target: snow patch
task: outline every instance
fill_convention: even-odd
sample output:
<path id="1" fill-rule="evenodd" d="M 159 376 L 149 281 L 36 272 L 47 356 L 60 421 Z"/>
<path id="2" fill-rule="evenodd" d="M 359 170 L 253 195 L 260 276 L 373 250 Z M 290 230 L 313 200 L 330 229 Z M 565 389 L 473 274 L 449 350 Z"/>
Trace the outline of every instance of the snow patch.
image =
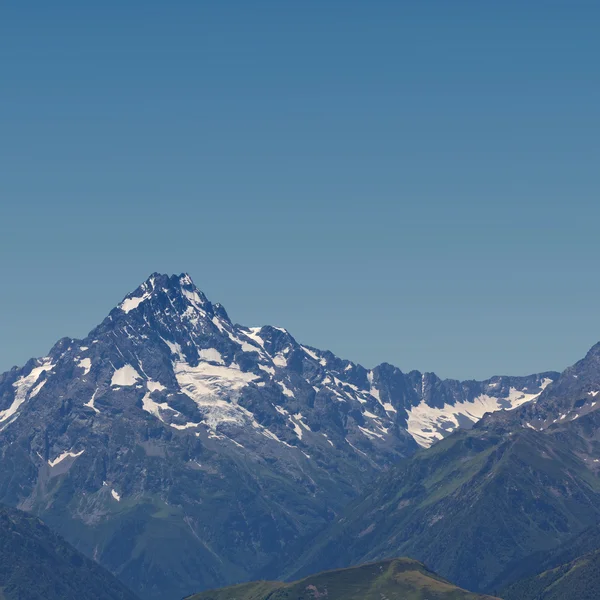
<path id="1" fill-rule="evenodd" d="M 380 419 L 380 417 L 374 414 L 367 410 L 366 409 L 363 413 L 363 415 L 371 419 Z"/>
<path id="2" fill-rule="evenodd" d="M 279 353 L 272 358 L 273 362 L 276 366 L 283 367 L 287 367 L 287 360 L 283 354 Z"/>
<path id="3" fill-rule="evenodd" d="M 51 358 L 44 358 L 38 366 L 34 367 L 28 375 L 22 376 L 16 381 L 12 385 L 15 390 L 15 395 L 12 403 L 10 407 L 4 410 L 0 411 L 0 423 L 7 420 L 15 414 L 19 408 L 28 398 L 33 397 L 38 393 L 45 382 L 41 383 L 32 390 L 33 387 L 37 382 L 40 376 L 43 372 L 52 370 L 55 365 L 51 363 Z"/>
<path id="4" fill-rule="evenodd" d="M 248 420 L 254 421 L 253 416 L 245 409 L 237 404 L 241 390 L 259 377 L 252 373 L 244 372 L 238 368 L 202 363 L 196 366 L 192 366 L 184 362 L 177 362 L 173 365 L 176 378 L 181 390 L 195 402 L 204 416 L 204 422 L 209 428 L 214 430 L 221 423 L 225 422 L 242 424 Z"/>
<path id="5" fill-rule="evenodd" d="M 158 391 L 162 391 L 166 389 L 160 382 L 156 382 L 151 380 L 146 381 L 147 389 L 151 392 Z"/>
<path id="6" fill-rule="evenodd" d="M 154 416 L 163 422 L 165 422 L 160 411 L 170 411 L 176 414 L 180 414 L 178 412 L 165 402 L 161 403 L 156 402 L 151 398 L 151 394 L 155 391 L 161 391 L 166 388 L 158 382 L 148 380 L 146 383 L 148 391 L 144 396 L 142 400 L 142 406 L 143 410 Z"/>
<path id="7" fill-rule="evenodd" d="M 161 339 L 169 348 L 172 354 L 176 355 L 177 356 L 179 360 L 183 361 L 184 359 L 181 346 L 177 343 L 173 342 L 169 342 L 169 341 L 161 337 Z"/>
<path id="8" fill-rule="evenodd" d="M 508 396 L 502 397 L 495 397 L 484 394 L 477 397 L 472 401 L 459 402 L 453 405 L 447 404 L 440 408 L 431 407 L 423 401 L 418 405 L 408 409 L 407 429 L 418 444 L 424 447 L 428 447 L 448 433 L 459 427 L 461 418 L 465 418 L 474 423 L 478 421 L 488 412 L 495 412 L 503 408 L 507 401 L 510 406 L 509 410 L 516 408 L 521 405 L 536 400 L 540 394 L 553 380 L 547 378 L 542 381 L 540 393 L 530 394 L 510 387 Z"/>
<path id="9" fill-rule="evenodd" d="M 297 413 L 289 417 L 289 421 L 292 423 L 295 433 L 300 440 L 302 440 L 303 434 L 303 429 L 307 431 L 312 431 L 308 425 L 303 422 L 303 417 L 302 413 Z"/>
<path id="10" fill-rule="evenodd" d="M 257 344 L 263 348 L 264 350 L 264 341 L 259 335 L 259 333 L 261 329 L 260 327 L 252 327 L 247 331 L 244 333 Z"/>
<path id="11" fill-rule="evenodd" d="M 138 307 L 141 303 L 145 301 L 151 297 L 151 293 L 147 291 L 140 297 L 127 298 L 118 306 L 123 312 L 128 313 Z"/>
<path id="12" fill-rule="evenodd" d="M 380 393 L 377 387 L 373 383 L 373 371 L 368 371 L 367 377 L 369 384 L 369 391 L 370 395 L 376 399 L 379 404 L 383 406 L 385 410 L 392 412 L 396 412 L 396 411 L 391 404 L 383 402 L 380 397 Z"/>
<path id="13" fill-rule="evenodd" d="M 45 384 L 46 384 L 47 380 L 45 379 L 40 382 L 33 388 L 29 394 L 30 399 L 36 396 Z"/>
<path id="14" fill-rule="evenodd" d="M 230 339 L 241 346 L 242 351 L 246 353 L 261 353 L 261 348 L 256 347 L 253 345 L 241 339 L 232 333 L 228 333 Z"/>
<path id="15" fill-rule="evenodd" d="M 181 288 L 182 293 L 185 298 L 198 310 L 204 314 L 206 313 L 201 308 L 204 304 L 197 291 L 193 290 L 193 291 Z"/>
<path id="16" fill-rule="evenodd" d="M 294 420 L 290 417 L 289 419 L 292 424 L 295 433 L 297 437 L 301 440 L 302 440 L 303 433 L 302 429 L 295 420 Z"/>
<path id="17" fill-rule="evenodd" d="M 120 502 L 121 498 L 121 496 L 113 489 L 112 488 L 111 493 L 112 497 L 118 502 Z"/>
<path id="18" fill-rule="evenodd" d="M 208 348 L 206 349 L 201 349 L 199 352 L 200 359 L 213 362 L 220 364 L 224 364 L 223 358 L 219 351 L 214 348 Z"/>
<path id="19" fill-rule="evenodd" d="M 101 412 L 95 407 L 94 403 L 96 395 L 97 395 L 98 389 L 96 389 L 93 394 L 89 402 L 88 402 L 83 405 L 93 409 L 96 413 L 97 413 Z"/>
<path id="20" fill-rule="evenodd" d="M 76 453 L 69 451 L 64 452 L 57 457 L 53 460 L 48 460 L 48 464 L 50 467 L 54 467 L 58 464 L 64 460 L 69 457 L 73 458 L 77 458 L 83 454 L 85 450 L 81 450 L 80 452 Z"/>
<path id="21" fill-rule="evenodd" d="M 319 358 L 316 353 L 309 349 L 304 346 L 301 346 L 301 349 L 309 356 L 314 360 L 319 362 Z"/>
<path id="22" fill-rule="evenodd" d="M 84 376 L 88 374 L 90 372 L 91 368 L 91 362 L 90 358 L 85 358 L 80 360 L 77 364 L 77 366 L 83 369 L 84 369 Z"/>
<path id="23" fill-rule="evenodd" d="M 228 333 L 224 327 L 223 326 L 220 319 L 216 316 L 212 318 L 213 325 L 214 324 L 220 332 L 226 334 Z"/>
<path id="24" fill-rule="evenodd" d="M 113 374 L 111 381 L 111 386 L 121 386 L 126 387 L 135 385 L 136 382 L 142 378 L 132 365 L 127 364 L 122 367 L 116 370 Z"/>
<path id="25" fill-rule="evenodd" d="M 364 456 L 368 458 L 368 456 L 366 453 L 359 449 L 355 446 L 346 438 L 345 437 L 346 444 L 347 442 L 349 446 Z"/>
<path id="26" fill-rule="evenodd" d="M 286 385 L 283 381 L 277 381 L 277 384 L 282 388 L 283 394 L 289 397 L 293 398 L 294 396 L 294 392 L 289 388 Z"/>
<path id="27" fill-rule="evenodd" d="M 180 430 L 185 430 L 187 429 L 199 427 L 202 423 L 198 423 L 188 422 L 182 425 L 174 424 L 170 424 L 171 427 Z"/>
<path id="28" fill-rule="evenodd" d="M 384 439 L 384 436 L 380 434 L 369 430 L 360 426 L 358 426 L 359 430 L 364 434 L 371 439 L 375 438 Z"/>
<path id="29" fill-rule="evenodd" d="M 270 374 L 272 377 L 275 373 L 275 369 L 272 367 L 259 364 L 258 367 L 263 371 Z"/>

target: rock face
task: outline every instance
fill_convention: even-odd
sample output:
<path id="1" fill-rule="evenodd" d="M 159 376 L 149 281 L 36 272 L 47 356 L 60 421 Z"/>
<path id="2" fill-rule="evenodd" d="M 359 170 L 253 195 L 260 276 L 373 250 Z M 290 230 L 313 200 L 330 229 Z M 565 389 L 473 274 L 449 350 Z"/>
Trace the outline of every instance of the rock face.
<path id="1" fill-rule="evenodd" d="M 496 377 L 484 382 L 443 381 L 430 373 L 404 373 L 387 363 L 370 370 L 327 352 L 300 344 L 284 329 L 268 326 L 253 329 L 232 323 L 222 305 L 210 303 L 187 276 L 154 275 L 127 297 L 84 340 L 62 339 L 47 354 L 0 376 L 0 501 L 37 513 L 70 542 L 121 578 L 130 588 L 149 600 L 178 598 L 195 591 L 250 579 L 302 536 L 329 523 L 375 474 L 461 426 L 470 427 L 487 411 L 515 407 L 535 399 L 557 375 L 548 373 L 526 377 Z"/>
<path id="2" fill-rule="evenodd" d="M 551 387 L 542 394 L 537 402 L 521 406 L 516 410 L 502 414 L 489 416 L 481 422 L 480 426 L 484 427 L 488 424 L 493 425 L 504 425 L 508 427 L 515 427 L 522 426 L 540 431 L 554 428 L 596 411 L 600 406 L 600 342 L 589 350 L 585 357 L 564 371 Z"/>

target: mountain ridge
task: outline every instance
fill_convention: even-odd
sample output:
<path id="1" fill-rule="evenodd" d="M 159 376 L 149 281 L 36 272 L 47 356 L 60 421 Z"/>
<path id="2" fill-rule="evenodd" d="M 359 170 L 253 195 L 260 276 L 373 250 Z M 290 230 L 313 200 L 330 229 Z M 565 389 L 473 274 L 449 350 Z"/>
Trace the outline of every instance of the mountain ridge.
<path id="1" fill-rule="evenodd" d="M 558 546 L 598 522 L 600 518 L 600 444 L 597 433 L 600 429 L 600 407 L 595 399 L 600 391 L 600 364 L 596 346 L 580 361 L 565 370 L 556 381 L 541 393 L 537 401 L 511 411 L 499 411 L 487 415 L 470 430 L 457 431 L 435 445 L 399 462 L 373 482 L 368 491 L 350 503 L 342 514 L 299 551 L 277 567 L 293 578 L 320 569 L 345 566 L 392 555 L 407 554 L 425 562 L 443 576 L 468 589 L 494 592 L 513 567 Z"/>
<path id="2" fill-rule="evenodd" d="M 332 521 L 377 473 L 419 449 L 416 439 L 426 445 L 460 427 L 471 427 L 488 409 L 511 408 L 533 400 L 551 385 L 552 372 L 520 378 L 496 377 L 484 382 L 459 382 L 413 371 L 407 374 L 387 363 L 371 369 L 300 343 L 285 328 L 234 325 L 223 306 L 211 303 L 186 274 L 171 276 L 155 274 L 127 296 L 83 340 L 60 339 L 46 356 L 0 375 L 0 452 L 6 468 L 0 474 L 0 501 L 37 513 L 80 550 L 96 559 L 138 593 L 150 599 L 176 598 L 194 591 L 249 579 L 298 540 Z"/>
<path id="3" fill-rule="evenodd" d="M 534 576 L 516 582 L 503 591 L 504 600 L 595 600 L 598 596 L 598 587 L 600 583 L 600 550 L 595 550 L 570 561 L 539 573 Z"/>
<path id="4" fill-rule="evenodd" d="M 310 597 L 315 598 L 326 597 L 330 600 L 380 600 L 384 598 L 391 600 L 420 600 L 424 598 L 431 600 L 495 600 L 490 596 L 474 594 L 458 588 L 429 570 L 425 565 L 411 559 L 399 558 L 319 573 L 294 582 L 286 583 L 275 581 L 265 581 L 253 582 L 218 590 L 212 590 L 191 596 L 185 600 L 284 600 L 303 600 Z"/>

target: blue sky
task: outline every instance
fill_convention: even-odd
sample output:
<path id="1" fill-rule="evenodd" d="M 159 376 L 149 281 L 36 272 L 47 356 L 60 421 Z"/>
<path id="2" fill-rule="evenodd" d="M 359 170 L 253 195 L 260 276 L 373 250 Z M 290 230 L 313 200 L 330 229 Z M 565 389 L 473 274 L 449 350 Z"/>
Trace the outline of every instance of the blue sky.
<path id="1" fill-rule="evenodd" d="M 370 366 L 385 361 L 461 379 L 565 368 L 600 339 L 598 255 L 600 250 L 600 75 L 598 71 L 600 6 L 597 2 L 365 1 L 174 1 L 80 2 L 19 1 L 0 8 L 0 196 L 1 200 L 0 371 L 45 353 L 60 336 L 83 336 L 151 272 L 188 272 L 211 300 L 223 302 L 233 320 L 250 325 L 269 323 L 285 326 L 300 340 Z"/>

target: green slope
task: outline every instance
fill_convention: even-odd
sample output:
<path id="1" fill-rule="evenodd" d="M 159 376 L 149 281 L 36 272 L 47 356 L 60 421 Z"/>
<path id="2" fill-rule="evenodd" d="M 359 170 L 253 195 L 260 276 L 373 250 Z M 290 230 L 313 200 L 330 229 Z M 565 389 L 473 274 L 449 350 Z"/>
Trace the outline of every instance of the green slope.
<path id="1" fill-rule="evenodd" d="M 600 596 L 600 549 L 558 567 L 543 572 L 533 577 L 519 581 L 505 590 L 501 596 L 506 600 L 597 600 Z"/>
<path id="2" fill-rule="evenodd" d="M 324 530 L 289 547 L 264 575 L 268 579 L 276 572 L 286 579 L 297 579 L 310 573 L 403 555 L 423 561 L 442 576 L 465 588 L 494 593 L 516 579 L 531 575 L 525 566 L 535 564 L 535 553 L 549 552 L 600 521 L 600 406 L 595 396 L 600 393 L 600 343 L 587 353 L 585 358 L 563 372 L 558 380 L 543 391 L 538 400 L 515 409 L 488 414 L 470 431 L 460 431 L 400 462 L 378 478 Z M 596 534 L 588 530 L 588 538 L 577 543 L 593 545 Z"/>
<path id="3" fill-rule="evenodd" d="M 580 436 L 552 435 L 523 428 L 513 432 L 474 431 L 458 433 L 405 461 L 380 478 L 361 498 L 351 504 L 334 524 L 311 540 L 305 540 L 301 558 L 288 560 L 289 567 L 273 566 L 287 578 L 296 579 L 309 573 L 402 555 L 411 556 L 426 563 L 443 576 L 466 588 L 494 592 L 499 588 L 490 586 L 509 564 L 537 551 L 550 549 L 597 522 L 600 516 L 600 481 L 588 466 L 596 464 L 586 460 L 575 445 Z"/>
<path id="4" fill-rule="evenodd" d="M 571 562 L 585 555 L 600 550 L 600 525 L 596 525 L 586 529 L 582 532 L 556 547 L 549 550 L 537 552 L 518 560 L 511 562 L 490 587 L 490 589 L 506 589 L 515 582 L 533 577 L 541 573 Z"/>
<path id="5" fill-rule="evenodd" d="M 273 582 L 255 582 L 201 593 L 190 598 L 190 600 L 268 600 L 310 600 L 322 598 L 328 600 L 484 600 L 493 598 L 468 592 L 457 587 L 433 573 L 420 563 L 409 559 L 392 559 L 385 561 L 321 573 L 291 583 Z"/>
<path id="6" fill-rule="evenodd" d="M 136 596 L 96 563 L 82 555 L 42 523 L 39 519 L 17 510 L 0 507 L 0 600 L 136 600 Z"/>

